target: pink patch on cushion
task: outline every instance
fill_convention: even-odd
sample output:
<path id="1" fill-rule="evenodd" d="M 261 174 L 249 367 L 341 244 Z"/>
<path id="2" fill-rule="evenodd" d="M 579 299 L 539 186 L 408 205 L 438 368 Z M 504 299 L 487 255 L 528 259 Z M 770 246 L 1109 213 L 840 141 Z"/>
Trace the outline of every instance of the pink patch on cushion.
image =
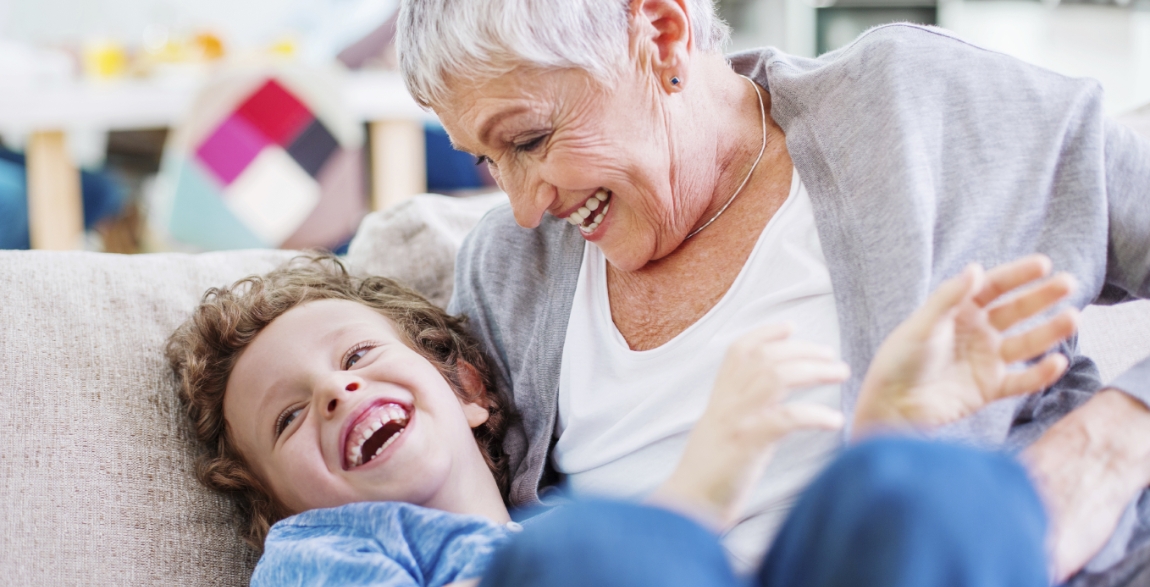
<path id="1" fill-rule="evenodd" d="M 230 185 L 270 142 L 258 131 L 236 114 L 232 114 L 200 145 L 196 152 L 197 157 L 224 186 Z"/>

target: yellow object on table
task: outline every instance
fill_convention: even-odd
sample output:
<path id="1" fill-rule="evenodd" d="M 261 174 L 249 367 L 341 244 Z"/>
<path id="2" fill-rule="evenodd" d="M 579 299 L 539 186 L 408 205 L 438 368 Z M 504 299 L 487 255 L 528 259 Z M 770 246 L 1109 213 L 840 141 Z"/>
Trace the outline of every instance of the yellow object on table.
<path id="1" fill-rule="evenodd" d="M 206 32 L 202 32 L 195 35 L 192 40 L 192 44 L 202 60 L 212 61 L 222 58 L 225 54 L 224 46 L 222 40 L 217 36 L 211 33 Z"/>
<path id="2" fill-rule="evenodd" d="M 105 40 L 91 43 L 84 46 L 82 54 L 83 68 L 86 75 L 98 79 L 109 79 L 121 76 L 126 72 L 129 60 L 127 50 L 118 42 Z"/>

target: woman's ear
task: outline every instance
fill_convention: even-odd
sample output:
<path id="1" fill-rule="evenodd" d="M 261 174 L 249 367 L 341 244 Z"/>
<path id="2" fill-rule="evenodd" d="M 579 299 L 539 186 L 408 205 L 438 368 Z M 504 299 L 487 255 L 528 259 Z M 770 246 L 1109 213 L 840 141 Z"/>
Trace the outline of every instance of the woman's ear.
<path id="1" fill-rule="evenodd" d="M 684 0 L 631 0 L 630 10 L 632 22 L 631 33 L 631 42 L 640 62 L 648 64 L 652 73 L 658 77 L 666 89 L 673 92 L 682 90 L 688 77 L 689 51 L 693 43 L 690 22 Z"/>
<path id="2" fill-rule="evenodd" d="M 465 416 L 471 428 L 476 428 L 486 422 L 490 415 L 486 402 L 482 401 L 486 396 L 487 391 L 482 378 L 477 369 L 468 362 L 460 360 L 456 364 L 457 378 L 463 388 L 463 395 L 469 398 L 475 398 L 480 401 L 467 401 L 461 397 L 460 402 Z"/>

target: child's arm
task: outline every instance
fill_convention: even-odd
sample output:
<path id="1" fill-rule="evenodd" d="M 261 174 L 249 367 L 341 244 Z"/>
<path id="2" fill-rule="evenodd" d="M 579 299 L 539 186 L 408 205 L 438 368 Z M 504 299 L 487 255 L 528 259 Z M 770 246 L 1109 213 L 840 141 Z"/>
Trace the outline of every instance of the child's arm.
<path id="1" fill-rule="evenodd" d="M 721 367 L 706 410 L 691 432 L 684 454 L 672 476 L 652 495 L 652 500 L 691 515 L 710 525 L 724 528 L 734 522 L 742 502 L 770 459 L 774 443 L 792 431 L 805 428 L 836 429 L 842 426 L 843 418 L 840 412 L 821 405 L 783 402 L 792 390 L 824 384 L 840 383 L 849 376 L 849 366 L 836 358 L 834 351 L 821 345 L 789 339 L 790 326 L 782 324 L 772 324 L 756 330 L 738 340 L 729 350 Z"/>
<path id="2" fill-rule="evenodd" d="M 880 346 L 864 379 L 855 411 L 852 432 L 856 438 L 876 431 L 903 430 L 936 426 L 962 419 L 998 399 L 1035 392 L 1055 383 L 1069 365 L 1066 356 L 1054 353 L 1021 370 L 1009 371 L 1011 365 L 1035 359 L 1076 331 L 1077 310 L 1072 307 L 1022 333 L 1007 336 L 1003 333 L 1021 322 L 1053 307 L 1072 292 L 1076 284 L 1069 274 L 1059 274 L 1039 284 L 1033 285 L 1049 275 L 1051 263 L 1044 255 L 1033 255 L 986 272 L 976 265 L 969 266 L 963 273 L 943 283 L 922 307 L 897 327 Z M 1023 286 L 1033 286 L 1010 297 Z"/>

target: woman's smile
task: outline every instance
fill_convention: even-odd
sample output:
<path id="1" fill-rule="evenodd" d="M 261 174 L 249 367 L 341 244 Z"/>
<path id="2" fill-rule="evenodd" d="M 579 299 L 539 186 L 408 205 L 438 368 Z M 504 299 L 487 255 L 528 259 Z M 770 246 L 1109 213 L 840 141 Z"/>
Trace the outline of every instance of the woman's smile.
<path id="1" fill-rule="evenodd" d="M 602 223 L 608 212 L 611 201 L 612 193 L 606 189 L 600 188 L 594 195 L 588 198 L 579 208 L 567 215 L 565 219 L 572 225 L 579 227 L 581 234 L 585 237 L 590 237 Z"/>

